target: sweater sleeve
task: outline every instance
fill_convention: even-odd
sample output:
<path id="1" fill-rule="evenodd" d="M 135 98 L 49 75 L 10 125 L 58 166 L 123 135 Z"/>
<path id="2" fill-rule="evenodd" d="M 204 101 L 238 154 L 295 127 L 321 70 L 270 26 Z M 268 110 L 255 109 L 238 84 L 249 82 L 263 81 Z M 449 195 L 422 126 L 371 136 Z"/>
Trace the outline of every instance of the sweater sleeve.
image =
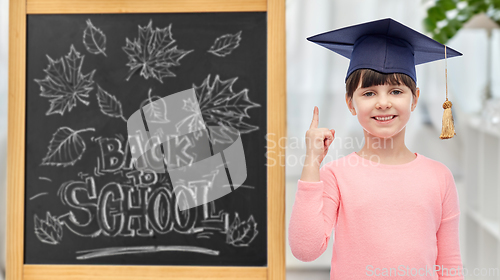
<path id="1" fill-rule="evenodd" d="M 317 259 L 326 250 L 333 228 L 336 224 L 340 198 L 336 179 L 331 169 L 324 165 L 320 170 L 320 182 L 309 182 L 298 179 L 298 186 L 289 224 L 289 243 L 293 255 L 299 260 L 308 262 Z"/>
<path id="2" fill-rule="evenodd" d="M 442 205 L 442 219 L 437 234 L 437 245 L 438 253 L 436 263 L 436 268 L 439 279 L 446 279 L 463 280 L 463 270 L 460 252 L 459 241 L 459 219 L 460 215 L 458 194 L 453 176 L 450 170 L 446 167 L 446 190 Z"/>

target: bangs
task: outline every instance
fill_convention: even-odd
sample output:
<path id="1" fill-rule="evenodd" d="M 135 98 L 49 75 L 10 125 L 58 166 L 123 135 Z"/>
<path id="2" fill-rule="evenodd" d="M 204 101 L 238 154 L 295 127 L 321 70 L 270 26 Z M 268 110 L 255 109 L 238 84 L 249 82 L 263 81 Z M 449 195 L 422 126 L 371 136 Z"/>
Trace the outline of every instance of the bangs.
<path id="1" fill-rule="evenodd" d="M 346 82 L 346 89 L 349 96 L 351 97 L 354 92 L 358 87 L 361 78 L 361 87 L 365 88 L 373 86 L 389 84 L 387 85 L 405 85 L 410 88 L 413 94 L 415 94 L 416 88 L 415 82 L 408 75 L 400 73 L 396 73 L 386 74 L 378 72 L 374 70 L 368 69 L 358 69 L 351 74 Z"/>
<path id="2" fill-rule="evenodd" d="M 387 84 L 392 85 L 401 85 L 402 83 L 406 85 L 402 80 L 406 77 L 410 79 L 407 75 L 399 73 L 384 74 L 372 70 L 366 69 L 368 70 L 363 71 L 361 79 L 362 79 L 362 87 L 364 88 L 372 86 L 383 85 Z"/>

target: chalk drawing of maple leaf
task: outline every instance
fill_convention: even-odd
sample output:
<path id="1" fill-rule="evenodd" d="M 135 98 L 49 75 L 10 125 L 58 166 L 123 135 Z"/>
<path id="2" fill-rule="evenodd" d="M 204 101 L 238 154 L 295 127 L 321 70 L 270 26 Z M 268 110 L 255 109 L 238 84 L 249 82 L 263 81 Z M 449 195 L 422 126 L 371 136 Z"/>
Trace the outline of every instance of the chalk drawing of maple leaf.
<path id="1" fill-rule="evenodd" d="M 121 47 L 128 56 L 129 61 L 126 65 L 130 67 L 129 74 L 126 79 L 128 81 L 133 74 L 140 69 L 140 75 L 147 79 L 151 77 L 156 79 L 163 83 L 163 78 L 177 76 L 169 69 L 173 66 L 180 66 L 179 60 L 194 50 L 183 50 L 177 49 L 177 46 L 171 46 L 177 41 L 173 39 L 171 29 L 172 24 L 162 29 L 157 27 L 153 31 L 152 24 L 152 19 L 146 27 L 138 26 L 139 37 L 131 41 L 126 37 L 126 46 Z"/>
<path id="2" fill-rule="evenodd" d="M 36 214 L 34 215 L 35 229 L 35 233 L 39 240 L 42 242 L 53 245 L 59 244 L 62 239 L 63 233 L 62 226 L 56 216 L 52 216 L 48 211 L 46 215 L 46 220 L 40 219 Z"/>
<path id="3" fill-rule="evenodd" d="M 227 133 L 238 134 L 249 133 L 260 128 L 246 123 L 242 119 L 245 117 L 251 117 L 247 114 L 247 110 L 254 107 L 260 107 L 260 105 L 249 100 L 248 93 L 248 89 L 244 89 L 236 94 L 231 87 L 237 81 L 238 77 L 226 80 L 221 80 L 217 74 L 212 84 L 210 84 L 210 74 L 200 86 L 193 85 L 199 104 L 199 109 L 197 103 L 190 100 L 185 100 L 183 109 L 193 112 L 189 117 L 183 120 L 176 125 L 178 128 L 182 125 L 189 124 L 189 131 L 193 132 L 197 131 L 199 134 L 204 133 L 200 129 L 205 127 L 205 122 L 209 126 L 211 137 L 213 142 L 228 143 L 234 142 Z"/>
<path id="4" fill-rule="evenodd" d="M 88 93 L 93 89 L 93 77 L 95 69 L 85 75 L 81 73 L 84 57 L 71 45 L 69 54 L 62 58 L 54 60 L 48 55 L 49 65 L 44 71 L 47 75 L 44 79 L 33 79 L 39 84 L 42 97 L 50 98 L 50 107 L 46 114 L 49 115 L 58 113 L 62 115 L 67 111 L 71 111 L 77 104 L 77 100 L 86 105 L 90 103 L 85 99 L 89 97 Z"/>
<path id="5" fill-rule="evenodd" d="M 226 235 L 226 243 L 231 244 L 236 247 L 244 247 L 248 246 L 254 240 L 257 235 L 259 231 L 257 229 L 257 224 L 254 219 L 252 214 L 247 221 L 241 221 L 237 212 L 235 214 L 235 218 L 230 226 Z"/>

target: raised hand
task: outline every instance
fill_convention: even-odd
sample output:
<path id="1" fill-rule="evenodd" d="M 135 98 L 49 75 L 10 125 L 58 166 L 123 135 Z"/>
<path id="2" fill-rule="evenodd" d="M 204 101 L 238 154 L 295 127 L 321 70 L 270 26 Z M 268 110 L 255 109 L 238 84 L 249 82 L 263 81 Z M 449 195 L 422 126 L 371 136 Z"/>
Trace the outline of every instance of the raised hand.
<path id="1" fill-rule="evenodd" d="M 316 105 L 314 108 L 313 118 L 309 130 L 306 131 L 305 139 L 307 148 L 306 155 L 306 160 L 305 164 L 317 164 L 318 168 L 321 163 L 328 152 L 329 147 L 334 140 L 335 130 L 333 129 L 322 128 L 318 128 L 319 118 L 319 110 Z"/>

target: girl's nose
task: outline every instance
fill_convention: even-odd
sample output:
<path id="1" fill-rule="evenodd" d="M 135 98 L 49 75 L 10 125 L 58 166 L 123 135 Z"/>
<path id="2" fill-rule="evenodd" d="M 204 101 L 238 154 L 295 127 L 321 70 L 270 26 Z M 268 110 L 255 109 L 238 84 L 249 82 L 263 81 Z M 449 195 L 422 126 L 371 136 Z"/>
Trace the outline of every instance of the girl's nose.
<path id="1" fill-rule="evenodd" d="M 391 108 L 392 106 L 391 102 L 390 102 L 389 98 L 385 97 L 380 97 L 377 102 L 376 104 L 376 108 L 378 109 L 382 109 Z"/>

